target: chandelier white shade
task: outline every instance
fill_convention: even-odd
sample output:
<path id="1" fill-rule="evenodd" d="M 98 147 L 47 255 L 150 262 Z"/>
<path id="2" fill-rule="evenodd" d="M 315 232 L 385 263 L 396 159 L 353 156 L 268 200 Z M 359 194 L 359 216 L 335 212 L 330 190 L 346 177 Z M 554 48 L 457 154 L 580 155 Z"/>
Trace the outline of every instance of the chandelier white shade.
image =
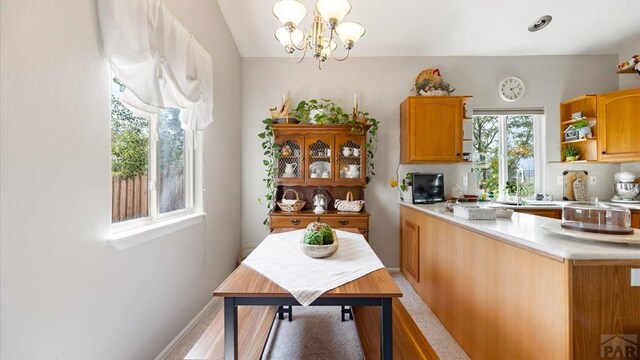
<path id="1" fill-rule="evenodd" d="M 283 25 L 293 24 L 293 26 L 296 26 L 306 17 L 307 13 L 306 7 L 303 4 L 296 0 L 281 0 L 274 5 L 273 10 L 273 14 L 281 21 Z"/>
<path id="2" fill-rule="evenodd" d="M 324 20 L 330 24 L 340 22 L 351 10 L 351 4 L 346 0 L 317 0 L 315 8 L 317 12 L 321 15 Z"/>
<path id="3" fill-rule="evenodd" d="M 347 0 L 317 0 L 314 9 L 313 21 L 310 30 L 301 30 L 297 27 L 307 14 L 305 6 L 297 0 L 280 0 L 273 5 L 273 15 L 282 23 L 283 27 L 276 30 L 275 37 L 283 47 L 286 53 L 290 55 L 297 51 L 303 51 L 302 56 L 298 62 L 304 59 L 308 50 L 313 53 L 313 57 L 317 59 L 319 68 L 322 69 L 322 63 L 330 56 L 339 61 L 345 60 L 349 55 L 356 42 L 365 34 L 366 30 L 362 25 L 356 22 L 341 22 L 351 10 L 351 3 Z M 333 51 L 337 49 L 336 37 L 341 40 L 346 51 L 346 55 L 342 57 L 336 57 Z M 329 31 L 325 34 L 325 26 Z"/>
<path id="4" fill-rule="evenodd" d="M 364 35 L 366 31 L 364 27 L 360 24 L 356 22 L 345 22 L 340 24 L 336 28 L 336 32 L 341 40 L 347 48 L 351 47 Z"/>

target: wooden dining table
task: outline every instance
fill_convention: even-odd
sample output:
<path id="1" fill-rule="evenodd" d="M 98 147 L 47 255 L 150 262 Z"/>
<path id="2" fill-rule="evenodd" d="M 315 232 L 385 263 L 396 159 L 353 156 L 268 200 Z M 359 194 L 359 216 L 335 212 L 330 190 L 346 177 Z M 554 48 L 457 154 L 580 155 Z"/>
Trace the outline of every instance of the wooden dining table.
<path id="1" fill-rule="evenodd" d="M 226 360 L 238 360 L 238 306 L 296 306 L 301 304 L 290 293 L 263 275 L 242 263 L 229 276 L 214 292 L 213 296 L 224 297 L 224 343 Z M 393 356 L 392 341 L 392 298 L 401 297 L 402 293 L 387 270 L 383 268 L 369 273 L 357 279 L 340 286 L 325 293 L 315 300 L 310 306 L 379 306 L 381 310 L 380 352 L 382 359 L 391 360 Z M 284 232 L 289 229 L 280 229 L 276 232 Z M 350 229 L 351 233 L 358 231 Z"/>

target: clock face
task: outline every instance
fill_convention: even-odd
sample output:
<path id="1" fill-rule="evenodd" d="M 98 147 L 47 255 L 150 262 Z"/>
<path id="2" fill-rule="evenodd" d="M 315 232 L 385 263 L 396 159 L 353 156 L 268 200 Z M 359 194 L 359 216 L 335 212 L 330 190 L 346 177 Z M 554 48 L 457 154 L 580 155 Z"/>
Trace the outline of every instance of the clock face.
<path id="1" fill-rule="evenodd" d="M 502 99 L 506 101 L 511 102 L 516 101 L 524 95 L 525 89 L 524 83 L 519 78 L 515 77 L 508 77 L 501 82 L 499 86 L 499 94 Z"/>

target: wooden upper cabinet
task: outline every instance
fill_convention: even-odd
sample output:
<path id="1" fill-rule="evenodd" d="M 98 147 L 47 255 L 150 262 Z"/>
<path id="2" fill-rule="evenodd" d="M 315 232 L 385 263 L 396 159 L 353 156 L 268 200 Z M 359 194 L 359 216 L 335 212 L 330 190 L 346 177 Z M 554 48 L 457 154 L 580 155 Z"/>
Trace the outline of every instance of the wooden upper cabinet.
<path id="1" fill-rule="evenodd" d="M 277 124 L 273 126 L 275 143 L 281 146 L 281 156 L 278 160 L 277 181 L 279 185 L 296 186 L 366 186 L 366 134 L 370 125 L 364 125 L 361 133 L 353 133 L 351 125 L 314 125 L 292 124 Z M 282 153 L 286 145 L 287 147 L 286 153 Z"/>
<path id="2" fill-rule="evenodd" d="M 406 99 L 401 105 L 401 163 L 450 163 L 462 161 L 462 144 L 463 140 L 462 123 L 465 116 L 464 111 L 464 103 L 470 97 L 436 96 L 414 96 Z"/>
<path id="3" fill-rule="evenodd" d="M 640 88 L 633 89 L 625 90 L 597 96 L 598 120 L 599 123 L 598 134 L 599 161 L 623 162 L 640 161 Z"/>

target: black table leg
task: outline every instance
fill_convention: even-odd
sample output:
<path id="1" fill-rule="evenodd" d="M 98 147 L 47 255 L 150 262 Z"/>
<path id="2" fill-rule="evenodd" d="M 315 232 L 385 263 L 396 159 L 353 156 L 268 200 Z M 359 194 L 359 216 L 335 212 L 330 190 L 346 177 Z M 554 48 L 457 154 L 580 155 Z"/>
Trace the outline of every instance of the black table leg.
<path id="1" fill-rule="evenodd" d="M 392 298 L 382 298 L 381 315 L 381 359 L 388 360 L 393 360 L 393 347 L 392 339 L 393 341 L 392 330 Z"/>
<path id="2" fill-rule="evenodd" d="M 237 327 L 238 320 L 237 313 L 237 307 L 235 303 L 235 298 L 231 297 L 224 297 L 224 342 L 225 360 L 234 360 L 238 359 Z"/>

